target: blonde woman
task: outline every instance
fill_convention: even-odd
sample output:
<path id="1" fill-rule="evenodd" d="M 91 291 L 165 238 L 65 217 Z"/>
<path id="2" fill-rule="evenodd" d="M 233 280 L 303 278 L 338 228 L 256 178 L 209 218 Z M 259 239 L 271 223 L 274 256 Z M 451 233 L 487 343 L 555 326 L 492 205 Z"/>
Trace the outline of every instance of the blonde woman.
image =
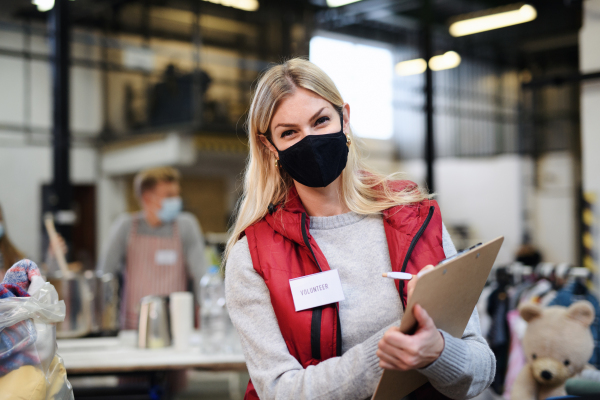
<path id="1" fill-rule="evenodd" d="M 232 235 L 226 247 L 226 299 L 231 318 L 240 335 L 251 379 L 245 399 L 364 399 L 372 396 L 383 368 L 404 370 L 418 369 L 433 385 L 420 390 L 421 398 L 467 398 L 477 395 L 490 385 L 495 373 L 495 358 L 480 333 L 476 310 L 461 340 L 436 329 L 432 320 L 421 307 L 414 307 L 419 329 L 412 335 L 403 335 L 397 328 L 414 280 L 406 287 L 400 282 L 381 278 L 382 272 L 395 271 L 416 272 L 456 252 L 443 224 L 438 204 L 412 182 L 392 180 L 371 171 L 364 165 L 350 129 L 350 106 L 344 101 L 330 78 L 314 64 L 302 59 L 293 59 L 270 69 L 259 79 L 251 105 L 248 120 L 250 155 L 245 173 L 244 189 Z M 315 307 L 299 311 L 301 304 L 294 303 L 289 280 L 335 269 L 340 280 L 319 281 L 314 290 L 321 291 L 340 284 L 345 300 L 328 302 L 327 298 Z"/>

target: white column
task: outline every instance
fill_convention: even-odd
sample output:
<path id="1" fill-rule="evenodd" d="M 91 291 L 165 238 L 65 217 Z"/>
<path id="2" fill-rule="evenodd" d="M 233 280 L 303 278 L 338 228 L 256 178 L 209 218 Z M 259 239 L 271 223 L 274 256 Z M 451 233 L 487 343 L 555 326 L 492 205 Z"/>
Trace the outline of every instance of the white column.
<path id="1" fill-rule="evenodd" d="M 596 228 L 600 227 L 600 80 L 592 80 L 581 83 L 581 120 L 583 192 L 596 195 Z M 600 0 L 588 0 L 584 2 L 583 27 L 580 32 L 580 68 L 582 74 L 600 72 Z M 600 251 L 600 237 L 596 233 L 594 242 L 596 252 Z M 597 273 L 597 288 L 600 281 Z M 598 256 L 594 262 L 598 265 Z"/>

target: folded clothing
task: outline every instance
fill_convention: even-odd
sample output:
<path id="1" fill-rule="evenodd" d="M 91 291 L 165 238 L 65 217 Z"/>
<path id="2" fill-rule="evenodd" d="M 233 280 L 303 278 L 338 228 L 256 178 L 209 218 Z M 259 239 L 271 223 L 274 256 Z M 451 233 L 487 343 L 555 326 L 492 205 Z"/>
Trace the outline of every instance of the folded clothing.
<path id="1" fill-rule="evenodd" d="M 41 277 L 41 274 L 37 265 L 32 260 L 24 259 L 14 264 L 6 273 L 0 287 L 0 299 L 10 297 L 28 297 L 27 291 L 31 282 L 34 280 L 34 277 Z"/>
<path id="2" fill-rule="evenodd" d="M 47 398 L 46 394 L 47 390 L 46 378 L 42 370 L 34 366 L 28 365 L 13 371 L 5 375 L 0 377 L 0 400 L 43 400 Z"/>
<path id="3" fill-rule="evenodd" d="M 5 375 L 14 370 L 26 365 L 38 365 L 40 361 L 36 351 L 30 351 L 37 338 L 37 332 L 33 323 L 31 320 L 24 320 L 4 329 L 0 330 L 0 377 Z M 35 263 L 30 260 L 24 259 L 13 265 L 6 273 L 0 287 L 0 300 L 15 297 L 29 297 L 27 291 L 31 281 L 37 277 L 41 279 L 41 275 L 39 269 Z"/>

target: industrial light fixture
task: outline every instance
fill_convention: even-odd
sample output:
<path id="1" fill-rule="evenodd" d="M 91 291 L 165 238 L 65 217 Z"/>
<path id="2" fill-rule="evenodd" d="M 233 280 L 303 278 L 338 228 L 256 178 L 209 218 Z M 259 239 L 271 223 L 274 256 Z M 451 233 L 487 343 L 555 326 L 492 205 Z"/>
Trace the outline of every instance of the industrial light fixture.
<path id="1" fill-rule="evenodd" d="M 338 7 L 353 3 L 360 1 L 362 0 L 327 0 L 327 3 L 328 7 Z"/>
<path id="2" fill-rule="evenodd" d="M 32 4 L 36 5 L 38 10 L 38 11 L 43 12 L 49 11 L 53 8 L 55 4 L 55 0 L 32 0 Z M 73 1 L 75 0 L 71 0 L 69 1 Z"/>
<path id="3" fill-rule="evenodd" d="M 32 4 L 36 5 L 39 12 L 45 12 L 51 10 L 54 6 L 55 0 L 32 0 Z"/>
<path id="4" fill-rule="evenodd" d="M 401 76 L 406 76 L 420 74 L 426 71 L 428 64 L 430 69 L 434 71 L 439 71 L 454 68 L 459 66 L 461 62 L 461 58 L 459 54 L 453 51 L 449 51 L 441 55 L 435 56 L 430 59 L 428 63 L 422 58 L 405 61 L 397 63 L 395 67 L 395 72 Z"/>
<path id="5" fill-rule="evenodd" d="M 212 3 L 239 9 L 246 11 L 254 11 L 258 10 L 259 6 L 258 0 L 204 0 Z"/>
<path id="6" fill-rule="evenodd" d="M 415 59 L 401 62 L 397 63 L 395 67 L 395 71 L 398 75 L 403 76 L 413 75 L 422 73 L 426 71 L 427 66 L 427 62 L 422 58 L 418 58 L 420 59 Z"/>
<path id="7" fill-rule="evenodd" d="M 528 22 L 534 20 L 537 16 L 537 12 L 535 8 L 528 4 L 519 3 L 514 5 L 492 9 L 477 13 L 467 14 L 456 17 L 449 27 L 449 31 L 452 36 L 457 37 L 473 34 Z"/>
<path id="8" fill-rule="evenodd" d="M 436 71 L 444 70 L 454 68 L 461 64 L 461 58 L 459 54 L 453 51 L 448 51 L 442 55 L 438 55 L 433 57 L 429 60 L 429 66 L 431 70 Z"/>

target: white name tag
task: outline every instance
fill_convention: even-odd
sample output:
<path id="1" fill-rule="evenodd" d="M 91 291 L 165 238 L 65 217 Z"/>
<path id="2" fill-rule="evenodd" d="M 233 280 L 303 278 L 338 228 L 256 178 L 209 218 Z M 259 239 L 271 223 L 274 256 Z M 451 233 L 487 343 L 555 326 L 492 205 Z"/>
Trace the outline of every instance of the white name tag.
<path id="1" fill-rule="evenodd" d="M 155 254 L 155 263 L 158 265 L 174 265 L 177 261 L 177 252 L 174 250 L 157 250 Z"/>
<path id="2" fill-rule="evenodd" d="M 345 299 L 343 292 L 339 275 L 337 269 L 319 273 L 289 280 L 296 311 L 300 311 L 316 307 L 341 301 Z"/>

